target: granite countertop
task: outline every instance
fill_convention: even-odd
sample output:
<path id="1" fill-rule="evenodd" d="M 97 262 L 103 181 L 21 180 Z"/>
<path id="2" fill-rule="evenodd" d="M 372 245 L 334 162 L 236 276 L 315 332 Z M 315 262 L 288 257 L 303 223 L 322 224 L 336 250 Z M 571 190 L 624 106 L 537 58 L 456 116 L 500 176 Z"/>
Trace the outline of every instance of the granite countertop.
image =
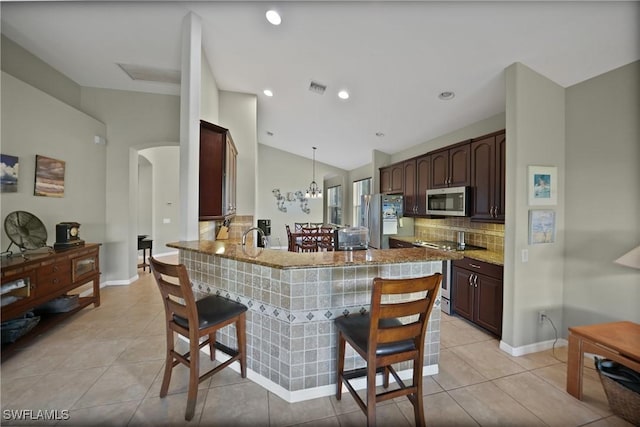
<path id="1" fill-rule="evenodd" d="M 486 250 L 468 250 L 455 252 L 462 255 L 465 257 L 498 265 L 503 266 L 504 264 L 504 254 L 501 252 L 490 251 L 485 249 Z M 419 239 L 415 238 L 415 236 L 397 236 L 391 238 L 412 243 Z M 444 251 L 440 251 L 438 252 L 451 253 Z"/>
<path id="2" fill-rule="evenodd" d="M 290 252 L 282 250 L 257 248 L 248 246 L 243 247 L 240 243 L 233 241 L 184 241 L 168 243 L 169 247 L 251 263 L 281 269 L 290 269 L 316 267 L 335 267 L 357 265 L 370 265 L 448 260 L 462 259 L 463 255 L 459 252 L 448 252 L 426 248 L 386 249 L 374 249 L 355 251 L 337 251 L 305 253 Z"/>

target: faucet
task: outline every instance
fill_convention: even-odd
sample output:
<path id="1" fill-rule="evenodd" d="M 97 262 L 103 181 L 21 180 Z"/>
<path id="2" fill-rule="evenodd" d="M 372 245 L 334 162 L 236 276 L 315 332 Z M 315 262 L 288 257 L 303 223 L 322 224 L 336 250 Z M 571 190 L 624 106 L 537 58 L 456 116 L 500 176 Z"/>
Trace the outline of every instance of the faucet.
<path id="1" fill-rule="evenodd" d="M 248 234 L 252 231 L 258 231 L 262 238 L 263 245 L 264 245 L 266 237 L 263 230 L 261 228 L 255 227 L 251 227 L 243 233 L 242 238 L 242 246 L 246 246 L 246 238 Z"/>

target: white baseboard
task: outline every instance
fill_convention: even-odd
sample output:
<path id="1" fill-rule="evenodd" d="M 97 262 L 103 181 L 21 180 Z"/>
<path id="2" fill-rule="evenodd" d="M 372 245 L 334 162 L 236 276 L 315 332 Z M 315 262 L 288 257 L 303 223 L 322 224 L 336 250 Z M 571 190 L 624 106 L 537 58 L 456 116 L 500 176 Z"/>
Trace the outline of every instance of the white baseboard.
<path id="1" fill-rule="evenodd" d="M 555 340 L 549 340 L 545 341 L 517 347 L 513 347 L 505 343 L 504 341 L 500 341 L 499 348 L 512 356 L 519 356 L 551 349 Z M 566 339 L 558 339 L 556 342 L 555 347 L 561 347 L 569 345 Z"/>
<path id="2" fill-rule="evenodd" d="M 127 280 L 114 280 L 103 282 L 100 287 L 110 286 L 114 286 L 129 285 L 139 279 L 139 277 L 137 273 L 136 275 L 131 278 Z"/>

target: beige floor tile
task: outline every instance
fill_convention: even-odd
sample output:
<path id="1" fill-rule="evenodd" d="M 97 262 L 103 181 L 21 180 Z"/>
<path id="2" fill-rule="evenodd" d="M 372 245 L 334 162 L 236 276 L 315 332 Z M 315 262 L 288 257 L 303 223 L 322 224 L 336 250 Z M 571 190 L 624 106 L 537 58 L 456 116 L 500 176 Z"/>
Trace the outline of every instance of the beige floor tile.
<path id="1" fill-rule="evenodd" d="M 245 383 L 229 385 L 222 390 L 209 389 L 199 425 L 206 426 L 218 425 L 223 426 L 269 426 L 269 401 L 268 392 L 260 386 L 252 382 L 245 382 Z"/>
<path id="2" fill-rule="evenodd" d="M 38 378 L 36 382 L 33 383 L 19 394 L 14 395 L 8 398 L 3 394 L 3 406 L 12 409 L 23 409 L 42 410 L 47 409 L 56 410 L 71 409 L 74 404 L 81 398 L 87 389 L 93 385 L 101 376 L 105 372 L 105 368 L 92 368 L 90 369 L 79 370 L 64 372 L 56 371 Z"/>
<path id="3" fill-rule="evenodd" d="M 426 424 L 430 426 L 465 427 L 478 426 L 479 424 L 446 392 L 424 396 L 423 404 L 425 413 Z M 410 420 L 410 425 L 415 425 L 413 411 L 413 406 L 408 402 L 399 403 L 398 406 L 408 420 Z"/>
<path id="4" fill-rule="evenodd" d="M 151 336 L 142 336 L 131 342 L 120 354 L 115 361 L 115 363 L 127 363 L 154 360 L 164 360 L 166 355 L 166 339 L 164 335 L 155 335 Z"/>
<path id="5" fill-rule="evenodd" d="M 198 393 L 194 417 L 189 421 L 185 421 L 185 414 L 187 403 L 187 393 L 174 394 L 161 398 L 157 396 L 145 398 L 140 404 L 128 425 L 129 427 L 140 426 L 148 426 L 152 427 L 161 426 L 181 426 L 196 425 L 199 423 L 207 396 L 207 390 L 200 390 Z"/>
<path id="6" fill-rule="evenodd" d="M 543 426 L 545 425 L 542 421 L 520 404 L 500 389 L 490 382 L 474 385 L 450 391 L 449 394 L 468 413 L 479 423 L 484 426 Z"/>
<path id="7" fill-rule="evenodd" d="M 379 405 L 376 408 L 376 425 L 381 426 L 395 426 L 393 427 L 410 426 L 413 422 L 413 418 L 411 423 L 407 420 L 406 416 L 398 405 L 394 404 L 388 405 Z M 359 409 L 356 411 L 350 412 L 338 415 L 338 419 L 341 427 L 359 427 L 364 426 L 368 423 L 366 417 L 363 411 Z M 413 417 L 413 411 L 411 412 L 411 417 Z"/>
<path id="8" fill-rule="evenodd" d="M 525 368 L 511 360 L 511 356 L 499 349 L 495 341 L 485 341 L 476 343 L 454 347 L 451 351 L 466 362 L 486 378 L 493 379 L 525 371 Z"/>
<path id="9" fill-rule="evenodd" d="M 488 379 L 461 358 L 451 351 L 447 349 L 443 349 L 440 354 L 439 373 L 432 377 L 435 382 L 445 390 L 449 390 L 469 385 L 487 381 Z"/>
<path id="10" fill-rule="evenodd" d="M 633 424 L 628 422 L 623 419 L 616 416 L 612 416 L 605 418 L 601 419 L 592 423 L 586 424 L 582 427 L 633 427 Z"/>
<path id="11" fill-rule="evenodd" d="M 289 403 L 272 393 L 269 393 L 269 417 L 271 426 L 286 426 L 304 423 L 315 420 L 325 418 L 329 415 L 336 415 L 329 397 L 325 397 L 313 399 L 293 404 Z"/>
<path id="12" fill-rule="evenodd" d="M 53 371 L 77 350 L 76 348 L 67 344 L 49 344 L 40 348 L 34 347 L 28 347 L 18 351 L 2 363 L 2 375 L 3 385 L 7 380 L 31 376 L 38 376 L 47 374 Z"/>
<path id="13" fill-rule="evenodd" d="M 597 413 L 604 417 L 611 415 L 611 411 L 601 382 L 594 370 L 585 369 L 583 376 L 583 397 L 582 401 Z M 535 375 L 545 380 L 563 392 L 566 390 L 566 364 L 560 364 L 530 371 Z"/>
<path id="14" fill-rule="evenodd" d="M 181 363 L 173 368 L 169 385 L 168 394 L 184 393 L 188 391 L 189 381 L 189 369 Z M 164 374 L 164 359 L 161 362 L 161 368 L 157 376 L 149 389 L 148 396 L 158 396 L 160 392 L 161 387 Z M 202 358 L 200 365 L 200 376 L 216 366 L 215 362 L 211 362 L 208 358 Z M 211 379 L 210 377 L 198 384 L 198 389 L 208 389 L 211 383 Z"/>
<path id="15" fill-rule="evenodd" d="M 581 402 L 538 377 L 530 372 L 523 373 L 494 380 L 493 383 L 528 409 L 550 426 L 566 427 L 583 425 L 601 418 L 601 416 Z"/>
<path id="16" fill-rule="evenodd" d="M 133 416 L 139 405 L 138 401 L 127 402 L 88 408 L 71 410 L 69 413 L 69 419 L 58 423 L 59 426 L 63 427 L 72 426 L 85 427 L 99 424 L 99 420 L 105 420 L 107 425 L 114 426 L 125 426 Z"/>
<path id="17" fill-rule="evenodd" d="M 533 353 L 511 358 L 511 360 L 515 362 L 523 367 L 528 370 L 530 370 L 558 364 L 566 363 L 566 357 L 564 361 L 558 357 L 558 352 L 554 355 L 551 350 L 547 350 L 541 352 Z"/>
<path id="18" fill-rule="evenodd" d="M 340 423 L 337 416 L 331 416 L 326 418 L 311 421 L 306 423 L 298 424 L 293 425 L 292 427 L 304 426 L 305 427 L 341 427 Z"/>
<path id="19" fill-rule="evenodd" d="M 356 402 L 356 401 L 349 391 L 343 385 L 343 388 L 341 400 L 337 400 L 334 393 L 329 398 L 336 414 L 341 414 L 360 410 L 360 408 Z M 366 403 L 366 389 L 364 388 L 356 391 L 360 397 Z M 393 403 L 393 400 L 388 400 L 378 403 L 378 406 L 388 405 Z M 385 389 L 381 386 L 376 386 L 376 393 L 381 394 Z M 392 390 L 398 388 L 391 383 L 389 389 Z"/>
<path id="20" fill-rule="evenodd" d="M 142 400 L 145 396 L 154 380 L 159 373 L 162 366 L 162 361 L 151 361 L 128 364 L 111 365 L 101 377 L 86 392 L 78 402 L 74 405 L 72 409 L 77 409 L 136 400 Z"/>
<path id="21" fill-rule="evenodd" d="M 441 322 L 441 330 L 440 334 L 441 346 L 444 348 L 448 348 L 478 342 L 490 340 L 495 340 L 495 338 L 480 330 L 474 327 L 461 322 L 458 318 L 447 322 Z"/>
<path id="22" fill-rule="evenodd" d="M 21 400 L 21 396 L 36 386 L 43 379 L 44 373 L 36 376 L 20 377 L 8 379 L 4 375 L 5 366 L 3 363 L 2 368 L 1 394 L 2 400 L 2 409 L 7 409 L 19 405 L 23 406 L 26 402 Z"/>
<path id="23" fill-rule="evenodd" d="M 75 351 L 64 360 L 57 368 L 61 370 L 71 370 L 95 367 L 104 367 L 109 366 L 124 352 L 126 348 L 134 342 L 132 338 L 126 339 L 116 339 L 104 341 L 87 342 L 83 344 L 79 344 L 75 347 Z"/>

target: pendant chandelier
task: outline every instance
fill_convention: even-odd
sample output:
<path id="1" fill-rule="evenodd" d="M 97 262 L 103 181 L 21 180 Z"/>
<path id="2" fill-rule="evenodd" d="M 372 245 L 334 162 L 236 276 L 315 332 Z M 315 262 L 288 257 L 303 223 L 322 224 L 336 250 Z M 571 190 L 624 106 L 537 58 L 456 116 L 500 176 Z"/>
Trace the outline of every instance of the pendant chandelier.
<path id="1" fill-rule="evenodd" d="M 315 180 L 315 151 L 317 147 L 312 147 L 314 151 L 313 152 L 313 172 L 312 181 L 307 191 L 306 192 L 306 197 L 309 198 L 321 198 L 322 196 L 322 191 L 320 187 L 318 185 Z"/>

